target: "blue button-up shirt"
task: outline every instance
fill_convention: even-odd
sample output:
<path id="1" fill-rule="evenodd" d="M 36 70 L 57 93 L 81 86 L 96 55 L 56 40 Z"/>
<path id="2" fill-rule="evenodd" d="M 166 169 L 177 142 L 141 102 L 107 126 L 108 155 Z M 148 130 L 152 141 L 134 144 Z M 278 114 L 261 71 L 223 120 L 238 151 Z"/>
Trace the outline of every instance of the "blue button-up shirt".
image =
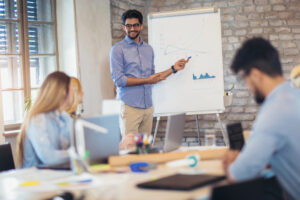
<path id="1" fill-rule="evenodd" d="M 248 141 L 235 161 L 229 168 L 229 173 L 238 181 L 252 178 L 258 175 L 269 163 L 273 171 L 281 184 L 290 195 L 296 199 L 300 199 L 300 192 L 299 188 L 300 184 L 300 112 L 300 92 L 297 88 L 293 88 L 289 82 L 285 82 L 277 87 L 268 95 L 259 112 L 253 127 L 253 130 Z"/>
<path id="2" fill-rule="evenodd" d="M 126 35 L 125 39 L 117 43 L 112 47 L 110 55 L 110 67 L 112 79 L 117 87 L 117 99 L 122 100 L 126 104 L 133 107 L 138 108 L 148 108 L 152 106 L 152 88 L 151 84 L 140 85 L 136 86 L 126 86 L 127 81 L 127 77 L 140 78 L 147 78 L 155 73 L 154 66 L 154 55 L 152 47 L 146 43 L 140 40 L 140 45 L 136 43 L 127 36 Z"/>
<path id="3" fill-rule="evenodd" d="M 52 112 L 39 114 L 31 119 L 27 130 L 24 145 L 23 167 L 29 167 L 36 166 L 39 164 L 47 164 L 63 162 L 68 161 L 69 156 L 67 150 L 70 144 L 70 132 L 72 131 L 72 127 L 73 121 L 69 115 L 65 112 L 59 113 L 57 110 Z"/>

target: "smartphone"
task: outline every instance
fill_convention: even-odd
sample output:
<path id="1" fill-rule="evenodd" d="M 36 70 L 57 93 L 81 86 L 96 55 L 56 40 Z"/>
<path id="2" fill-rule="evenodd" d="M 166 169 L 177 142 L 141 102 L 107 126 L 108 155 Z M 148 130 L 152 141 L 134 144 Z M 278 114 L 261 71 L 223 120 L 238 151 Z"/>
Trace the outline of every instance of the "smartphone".
<path id="1" fill-rule="evenodd" d="M 227 132 L 229 140 L 230 149 L 235 150 L 241 150 L 243 148 L 244 142 L 243 130 L 242 126 L 240 122 L 236 123 L 227 125 Z"/>

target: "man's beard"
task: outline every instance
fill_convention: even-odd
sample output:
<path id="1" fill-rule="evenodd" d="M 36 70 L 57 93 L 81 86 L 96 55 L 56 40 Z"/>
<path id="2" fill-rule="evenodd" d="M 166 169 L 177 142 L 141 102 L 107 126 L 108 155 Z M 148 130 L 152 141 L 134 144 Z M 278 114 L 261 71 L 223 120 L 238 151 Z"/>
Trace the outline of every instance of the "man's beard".
<path id="1" fill-rule="evenodd" d="M 140 35 L 140 31 L 130 31 L 129 33 L 128 31 L 128 37 L 133 40 L 134 40 Z M 136 32 L 137 34 L 133 37 L 130 36 L 130 33 L 132 32 Z"/>
<path id="2" fill-rule="evenodd" d="M 265 98 L 258 90 L 257 88 L 255 91 L 255 92 L 254 96 L 255 94 L 255 99 L 256 103 L 260 105 L 264 102 Z"/>

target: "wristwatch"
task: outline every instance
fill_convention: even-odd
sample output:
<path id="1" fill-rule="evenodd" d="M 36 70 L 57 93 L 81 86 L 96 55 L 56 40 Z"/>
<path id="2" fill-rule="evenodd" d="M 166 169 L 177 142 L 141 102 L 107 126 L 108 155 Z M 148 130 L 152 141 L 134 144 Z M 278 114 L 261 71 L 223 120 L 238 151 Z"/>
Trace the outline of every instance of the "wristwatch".
<path id="1" fill-rule="evenodd" d="M 177 73 L 177 71 L 174 67 L 174 65 L 172 65 L 171 68 L 173 72 L 173 73 Z"/>

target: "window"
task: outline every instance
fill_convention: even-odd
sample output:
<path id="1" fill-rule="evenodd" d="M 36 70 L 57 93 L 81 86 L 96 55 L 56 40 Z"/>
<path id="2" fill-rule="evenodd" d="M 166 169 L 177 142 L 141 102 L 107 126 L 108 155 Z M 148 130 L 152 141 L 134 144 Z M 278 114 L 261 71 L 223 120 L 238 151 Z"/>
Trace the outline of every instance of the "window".
<path id="1" fill-rule="evenodd" d="M 4 123 L 6 127 L 20 123 L 22 123 L 24 115 L 25 103 L 26 99 L 30 99 L 34 101 L 37 95 L 38 90 L 46 76 L 52 72 L 58 70 L 58 64 L 56 32 L 55 0 L 0 0 L 0 84 L 2 93 L 3 113 Z"/>

